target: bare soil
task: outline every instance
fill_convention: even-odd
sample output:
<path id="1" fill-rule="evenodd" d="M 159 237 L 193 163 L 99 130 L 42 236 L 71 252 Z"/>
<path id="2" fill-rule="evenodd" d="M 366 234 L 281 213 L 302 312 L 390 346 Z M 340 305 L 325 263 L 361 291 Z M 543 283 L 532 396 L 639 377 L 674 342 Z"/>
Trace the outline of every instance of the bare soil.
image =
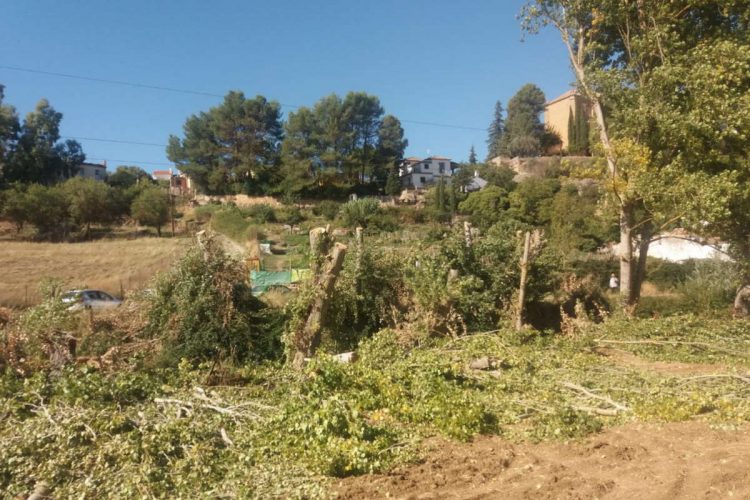
<path id="1" fill-rule="evenodd" d="M 609 358 L 615 363 L 622 366 L 626 366 L 637 370 L 651 372 L 669 376 L 680 376 L 703 375 L 721 373 L 725 373 L 730 370 L 727 366 L 719 364 L 690 363 L 661 361 L 653 361 L 642 358 L 625 350 L 607 347 L 599 347 L 594 350 L 598 354 Z"/>
<path id="2" fill-rule="evenodd" d="M 577 499 L 582 498 L 635 499 L 750 498 L 750 427 L 746 426 L 737 430 L 717 430 L 702 422 L 684 422 L 665 424 L 633 424 L 610 429 L 579 442 L 562 443 L 558 442 L 513 444 L 499 437 L 482 437 L 467 445 L 438 439 L 427 443 L 426 458 L 421 464 L 407 466 L 385 474 L 349 478 L 336 485 L 336 492 L 341 498 L 354 499 L 385 498 L 420 499 L 488 499 L 511 498 Z"/>

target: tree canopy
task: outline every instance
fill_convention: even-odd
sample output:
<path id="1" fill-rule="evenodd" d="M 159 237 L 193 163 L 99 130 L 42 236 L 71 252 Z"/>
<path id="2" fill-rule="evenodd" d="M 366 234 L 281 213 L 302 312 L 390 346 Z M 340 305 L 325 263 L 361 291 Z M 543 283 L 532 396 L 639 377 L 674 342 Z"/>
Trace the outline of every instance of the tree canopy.
<path id="1" fill-rule="evenodd" d="M 189 117 L 183 126 L 184 138 L 170 136 L 166 155 L 202 189 L 210 193 L 260 192 L 273 174 L 274 167 L 278 166 L 280 146 L 283 135 L 280 104 L 274 101 L 269 101 L 261 95 L 248 100 L 242 92 L 232 91 L 226 95 L 222 104 L 207 111 Z"/>

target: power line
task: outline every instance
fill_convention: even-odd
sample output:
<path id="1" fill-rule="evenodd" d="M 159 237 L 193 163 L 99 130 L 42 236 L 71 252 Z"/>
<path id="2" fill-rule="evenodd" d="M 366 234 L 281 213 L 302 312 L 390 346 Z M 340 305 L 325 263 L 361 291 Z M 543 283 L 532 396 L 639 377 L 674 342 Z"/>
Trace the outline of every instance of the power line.
<path id="1" fill-rule="evenodd" d="M 160 147 L 164 148 L 168 146 L 164 144 L 132 141 L 114 139 L 94 138 L 90 137 L 68 136 L 61 136 L 62 138 L 67 139 L 88 141 L 105 142 L 133 145 L 138 145 Z"/>
<path id="2" fill-rule="evenodd" d="M 223 95 L 207 92 L 161 86 L 132 82 L 91 77 L 71 74 L 39 70 L 15 66 L 0 65 L 0 69 L 59 77 L 101 83 L 125 86 L 144 89 L 195 95 L 211 97 L 223 98 Z M 400 122 L 420 125 L 456 129 L 478 131 L 486 131 L 483 128 L 441 123 L 403 119 Z M 283 107 L 298 109 L 303 106 L 282 103 L 278 103 Z"/>
<path id="3" fill-rule="evenodd" d="M 67 78 L 94 82 L 112 84 L 140 88 L 172 92 L 221 98 L 223 96 L 216 94 L 206 92 L 145 84 L 124 81 L 90 77 L 70 74 L 39 70 L 13 66 L 0 65 L 0 68 L 15 71 L 61 77 Z"/>
<path id="4" fill-rule="evenodd" d="M 176 165 L 172 163 L 160 162 L 141 161 L 135 160 L 129 160 L 109 158 L 97 157 L 91 157 L 87 156 L 86 159 L 89 160 L 101 161 L 116 162 L 123 164 L 137 165 L 140 164 L 160 166 L 166 166 L 175 167 Z"/>

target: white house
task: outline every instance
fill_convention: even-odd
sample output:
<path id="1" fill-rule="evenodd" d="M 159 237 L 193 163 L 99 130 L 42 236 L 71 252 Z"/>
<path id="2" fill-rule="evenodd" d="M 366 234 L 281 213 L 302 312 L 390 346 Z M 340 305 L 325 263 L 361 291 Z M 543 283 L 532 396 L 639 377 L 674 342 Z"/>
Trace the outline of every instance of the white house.
<path id="1" fill-rule="evenodd" d="M 399 173 L 402 185 L 406 187 L 419 188 L 424 188 L 435 183 L 442 177 L 449 183 L 457 164 L 453 163 L 449 158 L 433 156 L 423 159 L 413 157 L 405 159 L 400 166 Z"/>
<path id="2" fill-rule="evenodd" d="M 107 175 L 106 166 L 106 162 L 103 164 L 98 164 L 85 162 L 79 165 L 77 175 L 85 178 L 89 178 L 101 181 L 105 180 Z"/>

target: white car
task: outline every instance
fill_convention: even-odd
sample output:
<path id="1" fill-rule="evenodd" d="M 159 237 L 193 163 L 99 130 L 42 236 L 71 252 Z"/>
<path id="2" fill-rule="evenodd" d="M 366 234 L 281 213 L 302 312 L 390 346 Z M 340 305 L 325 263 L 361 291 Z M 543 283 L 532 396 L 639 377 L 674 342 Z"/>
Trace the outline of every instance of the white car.
<path id="1" fill-rule="evenodd" d="M 71 290 L 62 295 L 61 300 L 63 303 L 70 304 L 67 310 L 74 311 L 85 309 L 106 309 L 118 307 L 123 302 L 102 291 L 98 290 L 85 289 L 87 290 Z"/>

